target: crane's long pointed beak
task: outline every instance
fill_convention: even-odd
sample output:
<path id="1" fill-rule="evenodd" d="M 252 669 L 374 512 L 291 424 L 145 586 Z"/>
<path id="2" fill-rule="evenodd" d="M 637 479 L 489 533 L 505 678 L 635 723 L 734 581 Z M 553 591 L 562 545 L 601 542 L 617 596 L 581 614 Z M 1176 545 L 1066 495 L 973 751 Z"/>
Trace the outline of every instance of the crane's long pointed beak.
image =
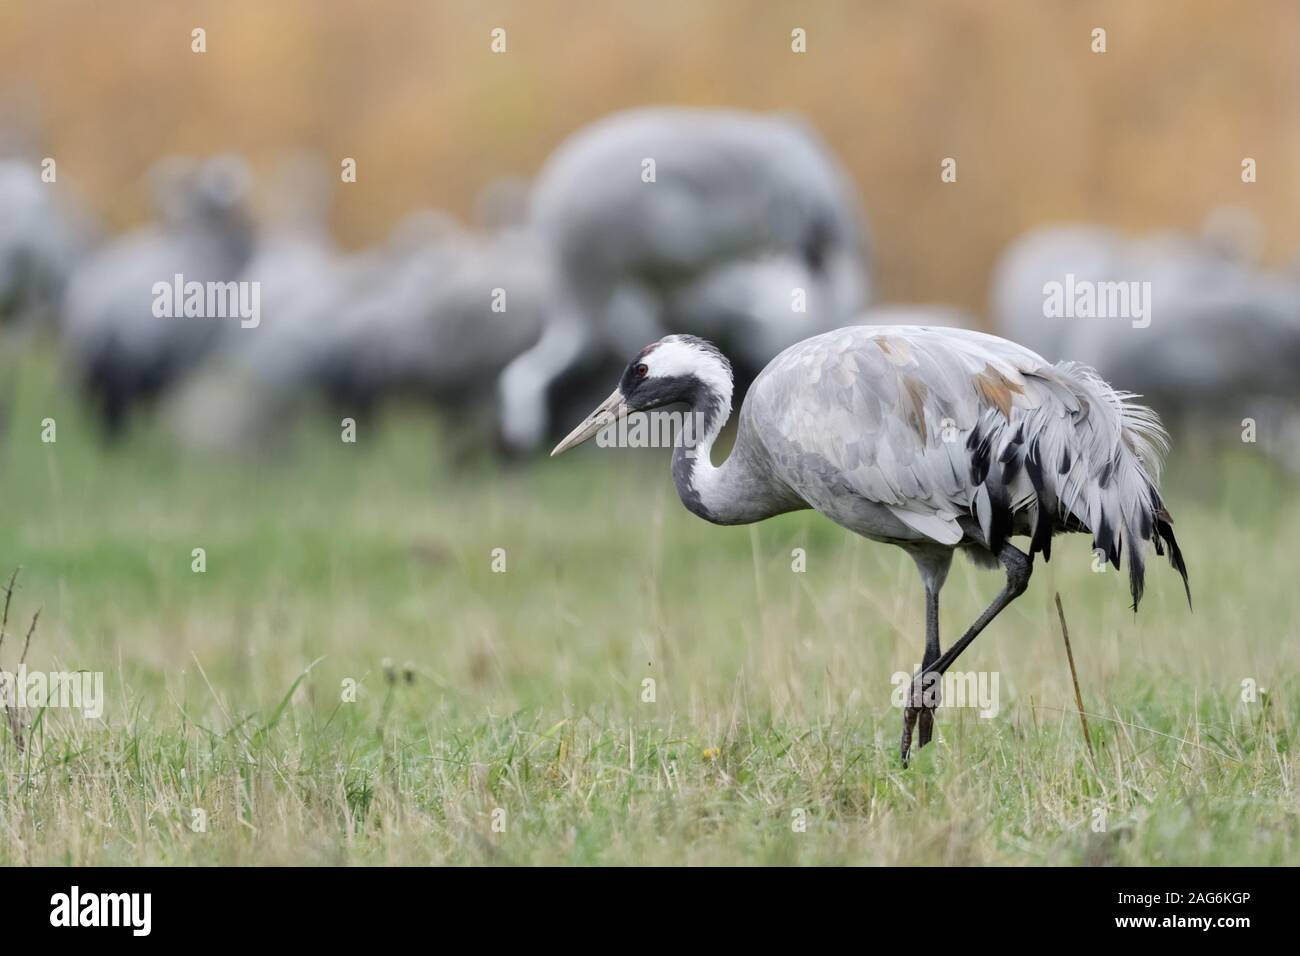
<path id="1" fill-rule="evenodd" d="M 626 416 L 630 410 L 626 407 L 623 394 L 620 389 L 615 389 L 613 393 L 602 403 L 550 452 L 552 458 L 586 441 L 609 425 Z"/>

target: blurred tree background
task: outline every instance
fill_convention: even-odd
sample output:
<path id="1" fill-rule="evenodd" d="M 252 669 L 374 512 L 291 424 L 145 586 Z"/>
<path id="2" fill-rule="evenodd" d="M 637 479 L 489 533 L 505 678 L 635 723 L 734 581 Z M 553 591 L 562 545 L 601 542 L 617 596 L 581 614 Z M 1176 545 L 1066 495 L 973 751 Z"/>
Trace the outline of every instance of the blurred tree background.
<path id="1" fill-rule="evenodd" d="M 87 199 L 112 227 L 127 225 L 149 214 L 141 174 L 162 154 L 239 150 L 264 172 L 287 147 L 315 147 L 336 163 L 347 155 L 358 160 L 358 182 L 338 190 L 334 223 L 345 245 L 379 239 L 404 211 L 423 203 L 469 216 L 477 189 L 500 175 L 532 175 L 565 135 L 607 112 L 635 105 L 669 103 L 799 111 L 818 127 L 855 179 L 875 238 L 877 281 L 886 300 L 952 301 L 983 312 L 989 268 L 1007 241 L 1037 222 L 1085 219 L 1133 228 L 1196 227 L 1210 207 L 1229 202 L 1253 210 L 1266 225 L 1266 258 L 1279 263 L 1300 247 L 1300 8 L 1296 0 L 1098 0 L 963 0 L 794 3 L 721 0 L 478 2 L 474 0 L 40 0 L 0 0 L 0 109 L 32 126 L 39 154 L 57 158 L 60 182 Z M 1246 155 L 1257 159 L 1259 182 L 1243 185 L 1239 171 Z M 958 159 L 958 183 L 940 183 L 940 161 Z M 191 53 L 191 29 L 206 29 L 207 53 Z M 807 53 L 791 52 L 791 29 L 807 30 Z M 492 54 L 490 32 L 507 30 L 507 53 Z M 1092 53 L 1091 31 L 1106 29 L 1107 53 Z"/>

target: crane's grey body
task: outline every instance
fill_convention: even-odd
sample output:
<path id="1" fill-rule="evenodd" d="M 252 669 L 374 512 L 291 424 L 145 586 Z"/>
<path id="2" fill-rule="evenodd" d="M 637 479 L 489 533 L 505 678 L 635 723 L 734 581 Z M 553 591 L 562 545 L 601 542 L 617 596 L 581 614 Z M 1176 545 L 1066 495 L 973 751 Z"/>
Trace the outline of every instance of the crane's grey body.
<path id="1" fill-rule="evenodd" d="M 331 169 L 323 158 L 313 153 L 294 152 L 282 157 L 271 179 L 266 204 L 271 210 L 265 222 L 259 227 L 253 252 L 240 278 L 260 286 L 261 323 L 277 325 L 280 317 L 292 311 L 299 300 L 328 277 L 339 253 L 329 228 L 328 220 L 333 203 Z M 230 343 L 234 349 L 249 343 L 251 336 L 233 336 Z"/>
<path id="2" fill-rule="evenodd" d="M 415 256 L 393 275 L 382 293 L 352 300 L 344 306 L 340 322 L 343 331 L 335 378 L 350 378 L 348 392 L 366 396 L 406 393 L 438 404 L 461 405 L 477 403 L 491 394 L 492 384 L 508 363 L 536 341 L 552 299 L 552 274 L 547 251 L 524 230 L 510 229 L 489 236 L 467 235 L 429 254 Z"/>
<path id="3" fill-rule="evenodd" d="M 74 204 L 59 195 L 59 185 L 42 181 L 36 161 L 0 157 L 0 330 L 7 326 L 29 332 L 39 323 L 56 318 L 57 307 L 69 275 L 90 246 L 93 230 Z"/>
<path id="4" fill-rule="evenodd" d="M 1162 436 L 1153 419 L 1115 393 L 1082 366 L 1053 365 L 1027 349 L 991 335 L 964 329 L 865 325 L 835 330 L 792 346 L 772 361 L 752 386 L 742 409 L 734 463 L 692 474 L 691 485 L 706 511 L 725 524 L 795 498 L 858 534 L 903 545 L 977 548 L 995 554 L 1010 533 L 1032 534 L 1041 508 L 1051 533 L 1072 525 L 1097 529 L 1097 543 L 1109 556 L 1126 542 L 1140 582 L 1144 520 L 1154 525 L 1158 508 L 1152 498 Z M 979 470 L 973 473 L 972 435 L 986 447 Z"/>
<path id="5" fill-rule="evenodd" d="M 228 320 L 210 317 L 163 317 L 154 313 L 155 285 L 182 276 L 185 282 L 227 282 L 236 279 L 253 251 L 253 230 L 245 208 L 247 172 L 234 157 L 216 157 L 195 166 L 182 159 L 164 161 L 154 175 L 160 180 L 162 221 L 118 238 L 87 259 L 71 278 L 66 299 L 63 335 L 64 357 L 74 377 L 98 404 L 106 431 L 111 437 L 123 429 L 132 406 L 167 389 L 211 352 L 231 324 Z"/>
<path id="6" fill-rule="evenodd" d="M 950 664 L 992 618 L 1026 588 L 1035 553 L 1049 557 L 1055 533 L 1091 531 L 1094 547 L 1118 568 L 1125 558 L 1135 609 L 1144 591 L 1146 546 L 1166 552 L 1186 583 L 1185 566 L 1156 484 L 1166 436 L 1154 414 L 1117 392 L 1086 367 L 1067 362 L 1053 364 L 1013 342 L 965 329 L 902 325 L 862 325 L 835 330 L 795 344 L 778 355 L 756 379 L 744 400 L 733 452 L 720 466 L 711 462 L 712 445 L 730 412 L 731 370 L 717 348 L 692 336 L 668 336 L 639 352 L 612 396 L 555 449 L 554 455 L 586 440 L 615 417 L 684 400 L 703 421 L 698 433 L 686 433 L 673 454 L 672 476 L 686 508 L 715 524 L 742 524 L 809 507 L 853 532 L 907 549 L 917 563 L 928 592 L 926 653 L 905 718 L 902 754 L 906 760 L 913 727 L 919 719 L 922 745 L 929 739 L 934 701 L 927 685 Z M 979 564 L 1005 567 L 1007 588 L 946 655 L 939 652 L 938 595 L 956 549 L 965 550 Z M 1031 536 L 1028 555 L 1009 543 L 1014 535 Z"/>
<path id="7" fill-rule="evenodd" d="M 792 117 L 755 115 L 734 111 L 660 108 L 624 112 L 586 127 L 556 150 L 537 179 L 531 202 L 531 224 L 556 253 L 562 299 L 539 343 L 509 366 L 501 382 L 503 435 L 520 451 L 537 446 L 549 428 L 546 390 L 565 373 L 612 353 L 623 354 L 672 327 L 712 336 L 736 358 L 743 373 L 752 378 L 778 350 L 813 333 L 844 324 L 869 298 L 866 243 L 849 180 L 812 130 Z M 805 301 L 794 302 L 795 289 L 803 290 Z"/>
<path id="8" fill-rule="evenodd" d="M 179 412 L 182 431 L 203 433 L 203 443 L 223 447 L 265 446 L 287 419 L 322 401 L 334 411 L 350 417 L 363 416 L 389 401 L 407 399 L 470 414 L 490 409 L 494 383 L 504 366 L 536 341 L 553 295 L 553 271 L 548 252 L 529 231 L 511 226 L 486 234 L 468 232 L 444 215 L 425 209 L 403 218 L 384 245 L 357 254 L 322 253 L 284 236 L 248 267 L 249 279 L 265 274 L 272 290 L 260 329 L 235 334 L 220 366 L 198 383 Z M 261 263 L 281 262 L 285 268 L 265 273 Z"/>

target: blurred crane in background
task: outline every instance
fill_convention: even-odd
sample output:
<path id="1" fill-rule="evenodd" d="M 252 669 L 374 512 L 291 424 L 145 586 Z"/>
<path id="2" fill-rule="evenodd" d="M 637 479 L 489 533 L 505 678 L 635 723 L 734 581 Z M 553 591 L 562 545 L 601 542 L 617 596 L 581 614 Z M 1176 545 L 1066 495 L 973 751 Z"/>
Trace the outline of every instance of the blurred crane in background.
<path id="1" fill-rule="evenodd" d="M 57 321 L 57 309 L 70 273 L 91 246 L 96 231 L 79 206 L 60 194 L 56 186 L 42 181 L 38 163 L 24 158 L 0 156 L 0 329 L 4 334 L 31 333 L 38 323 Z"/>
<path id="2" fill-rule="evenodd" d="M 85 261 L 72 276 L 67 293 L 63 338 L 65 359 L 72 375 L 94 405 L 109 438 L 120 437 L 136 404 L 159 396 L 190 371 L 214 348 L 226 324 L 209 318 L 161 317 L 155 314 L 155 285 L 182 275 L 186 282 L 225 282 L 237 278 L 253 251 L 253 225 L 246 207 L 249 175 L 241 159 L 225 154 L 197 163 L 179 158 L 164 159 L 152 172 L 160 221 L 116 239 Z"/>
<path id="3" fill-rule="evenodd" d="M 756 374 L 777 350 L 813 333 L 843 324 L 869 299 L 866 234 L 853 188 L 833 156 L 810 127 L 794 117 L 719 110 L 660 108 L 621 112 L 578 131 L 552 154 L 537 179 L 530 202 L 530 222 L 557 257 L 561 296 L 538 343 L 508 366 L 501 380 L 502 434 L 509 450 L 536 449 L 551 428 L 548 391 L 563 376 L 674 328 L 707 332 L 736 355 L 744 381 Z"/>
<path id="4" fill-rule="evenodd" d="M 301 269 L 262 272 L 258 257 L 245 274 L 273 289 L 259 329 L 233 332 L 221 353 L 178 404 L 173 417 L 180 435 L 192 443 L 222 448 L 265 446 L 281 434 L 283 425 L 316 406 L 352 418 L 369 418 L 397 400 L 455 411 L 449 420 L 491 431 L 491 421 L 477 419 L 475 412 L 491 410 L 495 380 L 509 362 L 536 341 L 553 298 L 553 271 L 548 251 L 527 230 L 508 224 L 499 208 L 486 221 L 499 225 L 493 231 L 469 230 L 438 210 L 418 209 L 403 218 L 383 244 L 355 253 L 321 252 L 314 257 L 298 256 Z"/>
<path id="5" fill-rule="evenodd" d="M 1249 222 L 1216 212 L 1200 236 L 1170 232 L 1131 238 L 1114 230 L 1092 226 L 1047 227 L 1029 232 L 1005 251 L 992 280 L 992 318 L 1002 334 L 1022 340 L 1052 360 L 1068 356 L 1093 367 L 1119 387 L 1141 394 L 1181 436 L 1193 442 L 1218 433 L 1220 442 L 1238 440 L 1245 418 L 1264 424 L 1264 450 L 1294 467 L 1300 467 L 1300 427 L 1300 277 L 1261 270 Z M 1052 283 L 1067 289 L 1087 287 L 1099 304 L 1108 286 L 1125 285 L 1130 296 L 1150 291 L 1141 315 L 1050 315 L 1045 306 Z"/>

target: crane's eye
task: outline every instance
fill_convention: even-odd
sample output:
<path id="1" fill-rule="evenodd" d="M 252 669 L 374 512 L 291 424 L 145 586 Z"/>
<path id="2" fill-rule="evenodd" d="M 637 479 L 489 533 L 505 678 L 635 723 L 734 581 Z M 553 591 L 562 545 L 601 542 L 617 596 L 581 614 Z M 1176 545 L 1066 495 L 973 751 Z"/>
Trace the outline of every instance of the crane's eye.
<path id="1" fill-rule="evenodd" d="M 645 378 L 648 373 L 648 367 L 644 364 L 639 364 L 635 366 L 634 373 L 638 378 Z"/>

